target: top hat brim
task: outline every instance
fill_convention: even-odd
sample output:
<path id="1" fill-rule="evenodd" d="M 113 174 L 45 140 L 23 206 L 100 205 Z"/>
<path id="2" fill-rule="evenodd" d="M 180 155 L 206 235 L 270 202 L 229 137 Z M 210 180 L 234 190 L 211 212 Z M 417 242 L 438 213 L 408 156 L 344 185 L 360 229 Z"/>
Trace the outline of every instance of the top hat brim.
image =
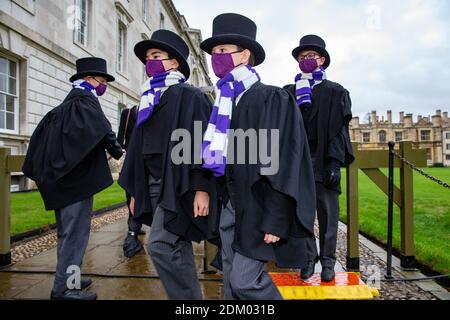
<path id="1" fill-rule="evenodd" d="M 214 36 L 205 40 L 200 44 L 200 48 L 207 53 L 211 54 L 213 48 L 218 45 L 231 44 L 237 45 L 245 49 L 249 50 L 253 53 L 255 58 L 255 62 L 254 66 L 261 64 L 265 59 L 265 52 L 262 46 L 256 41 L 249 37 L 241 35 L 233 34 L 221 34 L 223 35 Z"/>
<path id="2" fill-rule="evenodd" d="M 155 40 L 144 40 L 135 45 L 134 50 L 135 54 L 144 65 L 146 64 L 146 55 L 148 50 L 153 48 L 162 50 L 168 53 L 172 58 L 176 59 L 180 66 L 179 71 L 188 79 L 190 75 L 190 68 L 188 63 L 181 53 L 173 47 L 163 42 Z"/>
<path id="3" fill-rule="evenodd" d="M 115 81 L 115 79 L 112 75 L 105 73 L 97 71 L 88 71 L 90 70 L 81 72 L 78 73 L 73 75 L 69 80 L 71 82 L 73 82 L 79 79 L 83 78 L 87 76 L 101 76 L 106 78 L 107 80 L 107 82 L 111 82 Z"/>
<path id="4" fill-rule="evenodd" d="M 325 70 L 330 64 L 330 56 L 326 49 L 323 48 L 319 46 L 313 45 L 303 45 L 297 47 L 292 51 L 292 55 L 294 59 L 298 61 L 298 55 L 303 51 L 312 50 L 317 52 L 326 59 L 324 64 L 323 67 Z"/>

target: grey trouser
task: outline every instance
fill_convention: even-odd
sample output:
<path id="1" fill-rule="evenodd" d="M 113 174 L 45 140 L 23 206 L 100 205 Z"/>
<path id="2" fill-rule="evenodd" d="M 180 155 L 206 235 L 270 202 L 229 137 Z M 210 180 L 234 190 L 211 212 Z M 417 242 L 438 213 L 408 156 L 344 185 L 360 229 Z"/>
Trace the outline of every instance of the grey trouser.
<path id="1" fill-rule="evenodd" d="M 69 289 L 67 285 L 67 279 L 73 273 L 67 274 L 68 267 L 73 266 L 77 266 L 81 268 L 83 257 L 88 243 L 92 216 L 93 196 L 85 200 L 80 201 L 58 210 L 55 210 L 57 230 L 57 262 L 55 278 L 53 290 L 55 294 L 59 295 Z"/>
<path id="2" fill-rule="evenodd" d="M 282 299 L 281 295 L 268 274 L 265 270 L 265 262 L 257 260 L 244 256 L 233 250 L 232 245 L 234 240 L 235 224 L 235 214 L 230 202 L 222 209 L 220 221 L 220 233 L 222 248 L 223 279 L 224 287 L 224 295 L 225 299 L 230 300 L 238 299 L 243 300 L 278 300 Z M 263 241 L 263 235 L 260 240 Z"/>
<path id="3" fill-rule="evenodd" d="M 338 227 L 339 216 L 340 212 L 339 205 L 339 194 L 337 191 L 331 190 L 325 187 L 320 183 L 316 183 L 317 212 L 317 216 L 319 224 L 319 240 L 320 254 L 319 256 L 322 267 L 328 267 L 334 269 L 336 261 L 336 251 Z M 310 245 L 315 247 L 310 249 L 311 252 L 315 251 L 316 244 L 311 242 Z"/>
<path id="4" fill-rule="evenodd" d="M 150 175 L 150 183 L 149 190 L 152 201 L 152 205 L 157 208 L 154 212 L 147 250 L 155 266 L 169 299 L 174 300 L 202 300 L 202 294 L 197 274 L 192 243 L 182 239 L 176 235 L 164 229 L 164 209 L 155 205 L 159 194 L 160 181 L 155 181 Z"/>

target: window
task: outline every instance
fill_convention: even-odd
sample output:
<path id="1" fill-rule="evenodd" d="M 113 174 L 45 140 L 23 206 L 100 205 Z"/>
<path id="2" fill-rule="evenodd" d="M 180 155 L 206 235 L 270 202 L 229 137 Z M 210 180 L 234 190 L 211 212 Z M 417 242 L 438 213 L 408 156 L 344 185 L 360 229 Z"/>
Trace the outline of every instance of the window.
<path id="1" fill-rule="evenodd" d="M 385 143 L 386 141 L 386 131 L 383 130 L 379 132 L 379 142 L 381 143 Z"/>
<path id="2" fill-rule="evenodd" d="M 398 142 L 402 141 L 403 139 L 403 133 L 401 132 L 395 132 L 395 141 Z"/>
<path id="3" fill-rule="evenodd" d="M 160 29 L 164 29 L 165 27 L 165 23 L 164 19 L 166 18 L 164 16 L 161 12 L 160 17 Z"/>
<path id="4" fill-rule="evenodd" d="M 369 143 L 370 141 L 370 133 L 368 132 L 363 132 L 363 143 Z"/>
<path id="5" fill-rule="evenodd" d="M 76 8 L 75 13 L 75 30 L 74 28 L 75 34 L 75 42 L 84 46 L 87 46 L 88 42 L 88 0 L 75 0 L 75 4 Z"/>
<path id="6" fill-rule="evenodd" d="M 119 21 L 118 34 L 118 41 L 117 48 L 118 46 L 117 59 L 117 70 L 120 72 L 125 72 L 126 60 L 125 61 L 126 45 L 126 27 L 120 22 Z"/>
<path id="7" fill-rule="evenodd" d="M 430 130 L 422 130 L 421 133 L 421 141 L 430 141 Z"/>
<path id="8" fill-rule="evenodd" d="M 17 82 L 18 67 L 17 63 L 3 57 L 0 57 L 0 130 L 4 132 L 17 133 L 18 129 L 18 80 Z"/>
<path id="9" fill-rule="evenodd" d="M 450 144 L 446 144 L 446 150 L 450 150 Z"/>
<path id="10" fill-rule="evenodd" d="M 446 160 L 450 160 L 450 155 L 446 155 Z"/>
<path id="11" fill-rule="evenodd" d="M 447 132 L 446 135 L 446 139 L 450 139 L 450 132 Z"/>
<path id="12" fill-rule="evenodd" d="M 144 22 L 149 23 L 149 0 L 143 0 L 143 11 L 142 9 L 143 14 L 143 18 Z"/>

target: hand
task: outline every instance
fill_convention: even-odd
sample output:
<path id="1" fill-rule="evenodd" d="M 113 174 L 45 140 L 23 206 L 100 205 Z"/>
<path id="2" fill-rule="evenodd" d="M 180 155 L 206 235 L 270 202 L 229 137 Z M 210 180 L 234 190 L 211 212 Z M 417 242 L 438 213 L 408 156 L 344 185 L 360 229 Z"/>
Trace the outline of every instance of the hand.
<path id="1" fill-rule="evenodd" d="M 280 239 L 280 238 L 274 235 L 266 233 L 264 239 L 264 240 L 267 244 L 274 243 L 278 242 Z"/>
<path id="2" fill-rule="evenodd" d="M 340 171 L 336 171 L 329 169 L 327 169 L 324 183 L 325 187 L 329 188 L 333 188 L 338 186 L 340 183 L 341 176 Z"/>
<path id="3" fill-rule="evenodd" d="M 341 173 L 340 169 L 341 167 L 341 163 L 337 160 L 333 158 L 330 158 L 327 164 L 325 174 L 324 181 L 324 185 L 325 187 L 330 189 L 335 188 L 339 186 L 341 177 Z"/>
<path id="4" fill-rule="evenodd" d="M 197 191 L 195 195 L 193 206 L 194 210 L 194 218 L 200 217 L 203 216 L 207 216 L 209 212 L 209 194 L 206 192 L 201 191 Z"/>
<path id="5" fill-rule="evenodd" d="M 134 216 L 135 199 L 134 197 L 133 197 L 131 197 L 130 200 L 129 208 L 132 215 Z"/>

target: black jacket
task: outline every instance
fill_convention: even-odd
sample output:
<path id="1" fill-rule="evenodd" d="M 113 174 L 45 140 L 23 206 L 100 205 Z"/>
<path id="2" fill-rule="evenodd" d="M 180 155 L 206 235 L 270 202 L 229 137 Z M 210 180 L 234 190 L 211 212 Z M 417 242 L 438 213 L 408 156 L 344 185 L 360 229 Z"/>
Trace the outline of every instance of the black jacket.
<path id="1" fill-rule="evenodd" d="M 117 138 L 118 141 L 124 150 L 127 150 L 132 133 L 136 125 L 137 117 L 137 111 L 138 107 L 135 106 L 130 109 L 124 109 L 121 114 L 119 128 Z M 128 118 L 128 124 L 126 123 Z"/>
<path id="2" fill-rule="evenodd" d="M 293 98 L 285 90 L 258 82 L 245 92 L 233 110 L 231 129 L 241 129 L 245 131 L 249 129 L 267 129 L 270 143 L 279 144 L 279 167 L 277 173 L 270 175 L 262 175 L 260 169 L 268 166 L 263 164 L 258 160 L 256 164 L 227 164 L 225 178 L 225 190 L 222 194 L 224 202 L 228 196 L 235 210 L 236 219 L 233 249 L 245 256 L 262 261 L 274 261 L 279 267 L 303 267 L 307 259 L 307 242 L 314 237 L 313 230 L 315 214 L 315 187 L 313 173 L 308 146 L 301 116 Z M 267 244 L 263 241 L 265 233 L 277 235 L 282 238 L 277 244 Z M 271 141 L 270 129 L 279 129 L 279 141 Z M 247 146 L 245 157 L 249 158 L 249 150 Z M 235 160 L 238 152 L 235 147 Z"/>
<path id="3" fill-rule="evenodd" d="M 26 176 L 35 181 L 43 198 L 46 210 L 52 210 L 59 209 L 87 198 L 110 186 L 113 181 L 106 156 L 105 149 L 117 160 L 121 157 L 122 151 L 109 122 L 103 112 L 97 98 L 90 92 L 79 89 L 72 89 L 62 104 L 47 113 L 38 125 L 31 138 L 24 164 L 23 171 Z"/>
<path id="4" fill-rule="evenodd" d="M 325 176 L 325 172 L 330 161 L 337 160 L 343 166 L 349 165 L 354 159 L 349 133 L 349 123 L 352 119 L 350 95 L 348 91 L 340 85 L 325 79 L 321 84 L 316 85 L 313 89 L 312 105 L 300 106 L 302 112 L 311 152 L 314 159 L 313 163 L 314 169 L 315 181 L 322 182 Z M 295 85 L 284 86 L 292 96 L 295 97 Z M 338 186 L 336 191 L 340 192 L 340 186 Z"/>
<path id="5" fill-rule="evenodd" d="M 214 178 L 210 172 L 201 168 L 201 164 L 174 164 L 171 159 L 172 150 L 178 145 L 180 141 L 170 141 L 170 135 L 176 129 L 183 129 L 191 135 L 191 160 L 195 157 L 201 160 L 201 149 L 196 149 L 194 143 L 194 121 L 199 121 L 202 125 L 201 131 L 197 132 L 200 143 L 208 122 L 211 109 L 211 104 L 207 97 L 199 90 L 187 84 L 177 84 L 169 88 L 162 96 L 160 102 L 153 111 L 152 117 L 148 120 L 150 127 L 145 124 L 135 128 L 130 143 L 125 161 L 119 179 L 119 184 L 130 194 L 135 198 L 135 212 L 134 216 L 146 224 L 151 225 L 153 212 L 148 191 L 148 176 L 146 170 L 143 148 L 151 148 L 147 141 L 154 141 L 155 150 L 162 153 L 161 193 L 157 204 L 166 210 L 165 215 L 164 227 L 169 231 L 185 239 L 199 242 L 203 240 L 217 238 L 217 199 Z M 208 217 L 200 217 L 195 219 L 193 215 L 193 202 L 196 191 L 207 191 L 210 195 L 210 208 Z M 163 111 L 171 117 L 164 117 L 166 128 L 162 131 L 157 114 Z M 151 130 L 152 123 L 156 121 L 154 125 L 155 131 Z"/>

